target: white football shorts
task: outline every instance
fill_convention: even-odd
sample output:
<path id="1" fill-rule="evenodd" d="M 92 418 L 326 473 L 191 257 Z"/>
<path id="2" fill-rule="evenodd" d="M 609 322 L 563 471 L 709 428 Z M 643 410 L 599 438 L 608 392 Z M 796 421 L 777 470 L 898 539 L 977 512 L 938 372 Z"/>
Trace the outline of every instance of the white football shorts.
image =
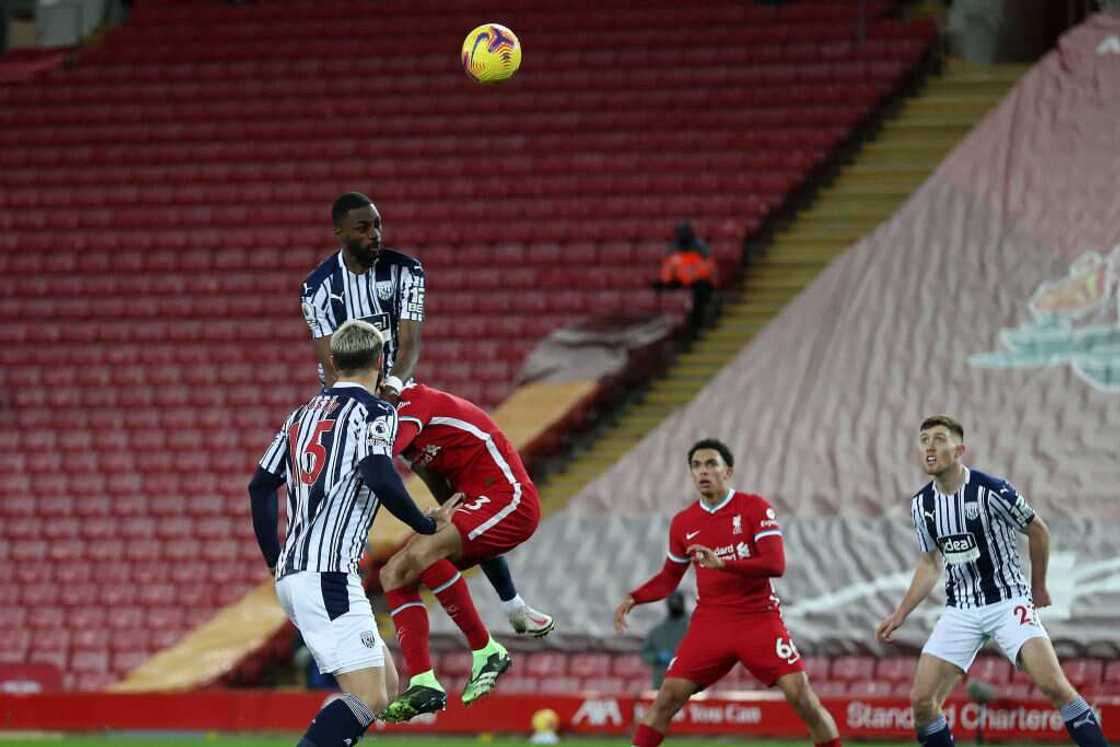
<path id="1" fill-rule="evenodd" d="M 1006 601 L 977 608 L 965 609 L 946 607 L 922 651 L 954 664 L 966 673 L 988 637 L 995 640 L 1004 655 L 1017 667 L 1018 652 L 1027 640 L 1037 637 L 1049 637 L 1041 623 L 1031 601 L 1023 596 Z"/>
<path id="2" fill-rule="evenodd" d="M 357 574 L 304 572 L 285 575 L 275 585 L 280 604 L 289 618 L 299 630 L 321 673 L 342 674 L 366 668 L 384 667 L 384 649 L 370 604 Z"/>

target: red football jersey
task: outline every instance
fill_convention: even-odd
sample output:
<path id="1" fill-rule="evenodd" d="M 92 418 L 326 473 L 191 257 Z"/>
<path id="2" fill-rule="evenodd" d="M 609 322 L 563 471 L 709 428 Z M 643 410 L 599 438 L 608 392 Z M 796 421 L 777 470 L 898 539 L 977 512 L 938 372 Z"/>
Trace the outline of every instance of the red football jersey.
<path id="1" fill-rule="evenodd" d="M 668 556 L 677 563 L 690 563 L 687 551 L 688 546 L 702 545 L 711 549 L 725 561 L 745 560 L 758 554 L 757 543 L 771 541 L 767 537 L 782 537 L 781 528 L 768 501 L 758 495 L 729 491 L 727 497 L 711 509 L 699 499 L 674 516 L 670 526 Z M 718 609 L 752 613 L 779 609 L 779 600 L 773 591 L 770 578 L 742 576 L 722 570 L 710 569 L 694 564 L 697 576 L 698 598 L 697 611 Z"/>
<path id="2" fill-rule="evenodd" d="M 445 477 L 456 490 L 475 496 L 495 490 L 494 485 L 507 486 L 516 481 L 522 485 L 532 485 L 520 456 L 506 436 L 483 410 L 467 400 L 434 388 L 418 384 L 406 387 L 402 393 L 397 407 L 399 424 L 394 450 L 411 464 L 429 468 Z"/>

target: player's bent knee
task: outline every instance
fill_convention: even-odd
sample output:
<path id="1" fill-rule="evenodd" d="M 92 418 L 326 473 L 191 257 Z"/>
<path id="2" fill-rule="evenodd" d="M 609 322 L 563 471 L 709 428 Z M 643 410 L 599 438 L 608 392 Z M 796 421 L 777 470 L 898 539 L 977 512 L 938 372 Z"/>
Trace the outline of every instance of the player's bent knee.
<path id="1" fill-rule="evenodd" d="M 380 582 L 383 590 L 393 590 L 403 585 L 403 577 L 397 557 L 393 557 L 382 568 L 379 573 Z"/>

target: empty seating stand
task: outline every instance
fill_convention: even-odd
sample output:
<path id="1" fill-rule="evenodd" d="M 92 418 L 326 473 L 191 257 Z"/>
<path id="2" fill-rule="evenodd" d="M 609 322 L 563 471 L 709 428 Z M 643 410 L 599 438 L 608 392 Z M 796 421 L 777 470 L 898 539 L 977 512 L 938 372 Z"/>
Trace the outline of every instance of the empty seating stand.
<path id="1" fill-rule="evenodd" d="M 355 188 L 372 195 L 384 215 L 386 243 L 423 259 L 430 283 L 419 377 L 492 407 L 509 393 L 522 358 L 542 335 L 588 314 L 685 312 L 683 297 L 655 295 L 650 286 L 675 221 L 691 219 L 728 278 L 739 260 L 741 243 L 909 71 L 929 47 L 931 28 L 888 20 L 892 2 L 868 2 L 867 40 L 856 41 L 855 4 L 837 1 L 769 8 L 749 3 L 598 2 L 594 10 L 542 0 L 518 3 L 505 19 L 526 46 L 523 70 L 503 87 L 477 87 L 457 68 L 460 37 L 489 14 L 486 4 L 294 0 L 277 6 L 137 1 L 132 20 L 80 54 L 76 64 L 28 84 L 0 86 L 0 273 L 12 280 L 0 288 L 0 395 L 7 410 L 0 427 L 0 468 L 11 495 L 0 502 L 0 560 L 15 569 L 0 597 L 2 660 L 48 662 L 62 670 L 65 688 L 100 689 L 264 578 L 247 513 L 245 480 L 282 416 L 316 387 L 313 358 L 296 298 L 305 273 L 335 250 L 327 209 L 337 193 Z M 647 674 L 592 655 L 553 679 L 545 660 L 527 662 L 519 685 L 532 691 L 590 682 L 634 689 Z"/>

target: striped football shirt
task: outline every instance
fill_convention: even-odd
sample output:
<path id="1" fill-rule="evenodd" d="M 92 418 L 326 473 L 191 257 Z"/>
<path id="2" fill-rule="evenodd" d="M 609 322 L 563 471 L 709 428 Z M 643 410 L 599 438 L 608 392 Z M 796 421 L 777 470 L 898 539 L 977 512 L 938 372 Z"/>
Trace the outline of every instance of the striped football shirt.
<path id="1" fill-rule="evenodd" d="M 376 398 L 360 385 L 350 382 L 341 382 L 325 390 L 291 413 L 261 459 L 260 466 L 269 472 L 285 479 L 287 490 L 287 534 L 277 564 L 277 578 L 300 571 L 356 573 L 370 528 L 380 503 L 362 480 L 358 465 L 369 455 L 383 455 L 391 459 L 397 428 L 397 416 L 393 406 Z"/>
<path id="2" fill-rule="evenodd" d="M 347 320 L 360 319 L 374 324 L 383 334 L 385 341 L 383 365 L 387 374 L 395 363 L 398 349 L 398 327 L 401 320 L 424 322 L 425 281 L 424 272 L 419 260 L 395 251 L 382 248 L 371 268 L 362 275 L 354 275 L 345 265 L 341 251 L 327 259 L 307 277 L 301 288 L 301 309 L 314 339 L 330 335 Z"/>
<path id="3" fill-rule="evenodd" d="M 948 572 L 945 588 L 947 605 L 960 608 L 976 608 L 1019 597 L 1031 598 L 1030 588 L 1023 574 L 1016 535 L 1026 531 L 1035 514 L 1022 495 L 1006 481 L 966 468 L 966 478 L 961 489 L 951 495 L 940 493 L 932 481 L 912 498 L 912 515 L 920 548 L 923 552 L 940 551 Z"/>

